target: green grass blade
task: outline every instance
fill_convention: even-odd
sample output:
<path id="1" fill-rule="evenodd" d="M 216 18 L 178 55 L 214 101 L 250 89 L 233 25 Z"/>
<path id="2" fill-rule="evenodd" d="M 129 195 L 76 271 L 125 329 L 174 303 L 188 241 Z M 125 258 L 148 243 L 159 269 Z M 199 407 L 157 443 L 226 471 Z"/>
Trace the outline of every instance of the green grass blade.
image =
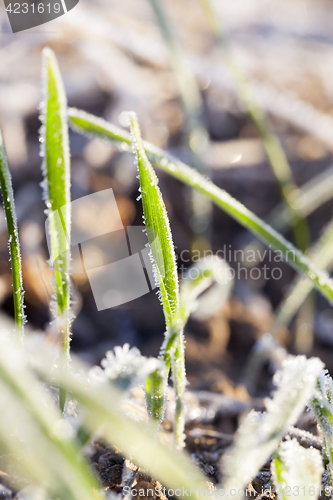
<path id="1" fill-rule="evenodd" d="M 62 360 L 65 367 L 69 356 L 70 330 L 70 240 L 71 210 L 70 183 L 70 162 L 68 128 L 66 115 L 67 103 L 59 69 L 54 53 L 48 48 L 43 50 L 43 88 L 44 96 L 42 114 L 42 148 L 44 156 L 43 164 L 44 184 L 44 196 L 49 215 L 49 237 L 51 248 L 51 259 L 54 264 L 54 268 L 56 288 L 56 325 L 63 351 Z M 60 393 L 60 404 L 63 409 L 65 405 L 66 395 Z"/>
<path id="2" fill-rule="evenodd" d="M 148 159 L 142 143 L 140 131 L 136 115 L 133 113 L 129 113 L 131 132 L 133 136 L 133 142 L 136 153 L 139 175 L 143 209 L 148 239 L 150 245 L 159 279 L 161 286 L 162 304 L 163 304 L 167 328 L 171 323 L 172 317 L 178 309 L 179 301 L 179 289 L 177 269 L 175 254 L 171 231 L 167 214 L 161 193 L 158 184 L 158 179 Z"/>
<path id="3" fill-rule="evenodd" d="M 179 488 L 188 490 L 192 487 L 192 498 L 199 499 L 198 488 L 205 489 L 206 480 L 187 455 L 161 444 L 145 432 L 145 427 L 127 417 L 119 410 L 121 406 L 119 396 L 109 387 L 101 391 L 88 391 L 73 378 L 64 381 L 64 385 L 87 410 L 85 423 L 93 432 L 97 428 L 103 429 L 103 435 L 113 444 L 119 447 L 128 457 L 147 469 L 152 476 L 160 480 L 162 484 L 174 489 Z M 182 492 L 179 496 L 183 497 Z"/>
<path id="4" fill-rule="evenodd" d="M 290 492 L 296 493 L 300 492 L 306 500 L 310 500 L 317 496 L 321 488 L 323 470 L 323 461 L 319 450 L 312 448 L 304 449 L 295 438 L 281 443 L 271 464 L 271 468 L 277 494 L 278 500 L 288 500 L 290 496 Z"/>
<path id="5" fill-rule="evenodd" d="M 72 370 L 67 372 L 50 372 L 49 354 L 43 350 L 34 360 L 34 369 L 45 379 L 53 384 L 58 383 L 68 390 L 80 404 L 82 408 L 82 423 L 95 435 L 97 430 L 114 446 L 119 447 L 124 455 L 148 471 L 152 477 L 157 478 L 166 488 L 181 488 L 181 492 L 178 496 L 183 498 L 191 495 L 183 494 L 183 488 L 189 492 L 192 486 L 191 499 L 198 500 L 201 496 L 199 492 L 200 487 L 203 496 L 207 487 L 205 478 L 189 456 L 163 444 L 146 431 L 145 425 L 126 416 L 122 407 L 122 394 L 109 384 L 90 385 L 88 373 L 90 369 L 76 359 L 72 359 Z"/>
<path id="6" fill-rule="evenodd" d="M 230 451 L 223 456 L 223 463 L 225 468 L 226 476 L 223 487 L 225 491 L 238 490 L 244 488 L 276 449 L 282 438 L 296 422 L 307 403 L 314 393 L 317 379 L 323 369 L 323 363 L 317 358 L 306 359 L 305 356 L 289 357 L 276 379 L 278 387 L 274 394 L 272 399 L 266 400 L 266 412 L 262 415 L 252 411 L 245 417 L 236 434 L 233 446 Z"/>
<path id="7" fill-rule="evenodd" d="M 196 318 L 207 319 L 213 316 L 217 309 L 226 301 L 230 294 L 233 283 L 233 274 L 226 261 L 216 256 L 210 255 L 195 261 L 189 269 L 185 273 L 182 279 L 180 289 L 180 309 L 184 309 L 186 321 L 189 315 L 193 314 Z"/>
<path id="8" fill-rule="evenodd" d="M 333 381 L 331 377 L 323 371 L 318 380 L 316 393 L 313 398 L 310 405 L 321 432 L 323 441 L 323 448 L 328 464 L 331 479 L 333 476 L 333 435 L 332 431 L 333 425 Z"/>
<path id="9" fill-rule="evenodd" d="M 173 369 L 176 398 L 175 438 L 179 446 L 183 446 L 185 421 L 184 420 L 184 396 L 186 385 L 186 381 L 185 364 L 180 362 L 184 357 L 184 343 L 183 332 L 186 324 L 191 313 L 195 312 L 199 305 L 199 296 L 210 287 L 208 300 L 214 305 L 210 310 L 212 315 L 216 304 L 215 295 L 219 297 L 218 305 L 220 305 L 230 290 L 230 283 L 232 279 L 229 273 L 230 269 L 223 260 L 215 256 L 211 256 L 202 259 L 191 266 L 182 280 L 180 290 L 180 300 L 179 307 L 173 318 L 162 347 L 161 353 L 167 366 L 175 359 L 179 369 Z M 206 314 L 209 307 L 205 307 Z"/>
<path id="10" fill-rule="evenodd" d="M 168 380 L 166 368 L 164 364 L 163 368 L 157 368 L 147 376 L 145 383 L 145 395 L 147 411 L 150 419 L 150 429 L 155 436 L 160 424 L 164 419 Z"/>
<path id="11" fill-rule="evenodd" d="M 121 390 L 124 398 L 129 396 L 131 390 L 135 387 L 143 385 L 145 389 L 146 405 L 147 411 L 149 418 L 149 428 L 156 436 L 160 424 L 164 419 L 168 382 L 168 372 L 166 365 L 162 359 L 150 358 L 141 355 L 140 351 L 136 347 L 129 348 L 129 344 L 126 344 L 122 347 L 116 346 L 113 351 L 108 351 L 105 358 L 101 362 L 101 366 L 95 366 L 90 372 L 91 379 L 100 382 L 110 381 L 117 389 Z"/>
<path id="12" fill-rule="evenodd" d="M 148 0 L 151 6 L 158 24 L 160 32 L 166 44 L 168 51 L 171 65 L 177 82 L 181 100 L 185 111 L 189 138 L 193 132 L 197 131 L 204 135 L 203 140 L 207 139 L 207 133 L 203 127 L 201 121 L 201 117 L 203 108 L 201 94 L 196 80 L 191 70 L 180 46 L 171 28 L 162 4 L 159 0 Z"/>
<path id="13" fill-rule="evenodd" d="M 148 0 L 154 13 L 161 35 L 165 42 L 167 48 L 172 70 L 174 74 L 177 84 L 180 98 L 185 115 L 186 129 L 186 140 L 193 164 L 196 169 L 201 172 L 205 172 L 206 168 L 199 154 L 206 149 L 208 141 L 208 133 L 205 127 L 202 119 L 203 113 L 203 104 L 199 86 L 180 44 L 175 34 L 171 23 L 168 18 L 162 2 L 158 0 Z M 199 218 L 201 214 L 193 214 Z"/>
<path id="14" fill-rule="evenodd" d="M 21 255 L 18 230 L 15 206 L 14 195 L 12 185 L 11 175 L 9 170 L 5 148 L 1 131 L 0 129 L 0 183 L 9 239 L 9 248 L 12 268 L 13 290 L 15 329 L 17 335 L 21 342 L 23 341 L 23 333 L 25 318 L 23 297 L 24 295 L 22 273 Z"/>
<path id="15" fill-rule="evenodd" d="M 0 339 L 0 380 L 1 396 L 0 426 L 1 444 L 16 458 L 24 474 L 38 483 L 41 487 L 46 487 L 51 496 L 65 500 L 97 500 L 103 498 L 98 492 L 99 486 L 74 439 L 70 436 L 75 434 L 68 421 L 61 419 L 60 413 L 55 410 L 53 401 L 44 386 L 33 373 L 26 363 L 28 356 L 17 349 L 10 337 L 2 328 Z M 47 355 L 48 359 L 49 370 L 53 369 L 53 360 Z M 33 356 L 36 356 L 36 345 L 34 342 L 33 351 Z"/>
<path id="16" fill-rule="evenodd" d="M 277 311 L 275 324 L 272 329 L 273 334 L 278 331 L 280 327 L 288 325 L 296 313 L 313 289 L 314 287 L 313 282 L 301 276 L 297 277 L 290 290 Z M 329 224 L 324 233 L 309 254 L 309 256 L 316 266 L 322 269 L 330 271 L 333 266 L 333 254 L 332 250 L 333 246 L 333 221 L 329 223 Z"/>
<path id="17" fill-rule="evenodd" d="M 147 227 L 147 234 L 158 276 L 167 329 L 169 329 L 179 306 L 179 289 L 177 268 L 174 248 L 169 221 L 161 193 L 158 187 L 158 179 L 148 159 L 143 146 L 138 120 L 134 113 L 129 113 L 129 117 L 134 149 L 136 153 L 139 172 L 140 184 L 145 223 Z M 166 363 L 168 371 L 171 363 L 172 373 L 176 397 L 175 424 L 175 439 L 177 446 L 181 447 L 184 443 L 184 393 L 186 382 L 183 332 L 181 329 L 177 344 L 172 355 Z"/>
<path id="18" fill-rule="evenodd" d="M 276 314 L 275 321 L 271 328 L 271 335 L 276 338 L 282 327 L 287 326 L 291 321 L 299 309 L 304 303 L 307 297 L 314 289 L 314 285 L 312 281 L 302 276 L 297 276 L 283 301 L 277 309 Z M 333 221 L 328 225 L 320 239 L 309 253 L 311 259 L 320 269 L 324 269 L 330 271 L 333 267 L 333 255 L 332 251 L 333 243 Z M 268 355 L 265 349 L 263 351 L 261 347 L 264 336 L 257 341 L 250 355 L 245 372 L 244 380 L 249 391 L 253 391 L 261 369 Z M 273 343 L 272 349 L 282 348 Z"/>
<path id="19" fill-rule="evenodd" d="M 185 183 L 197 189 L 206 195 L 219 207 L 259 238 L 263 242 L 272 245 L 275 249 L 280 251 L 289 264 L 298 272 L 302 273 L 312 281 L 314 285 L 329 301 L 333 303 L 333 284 L 328 275 L 320 270 L 287 240 L 224 190 L 218 187 L 209 180 L 180 161 L 175 159 L 152 145 L 144 142 L 144 147 L 150 160 L 159 168 Z M 72 127 L 80 133 L 109 140 L 122 151 L 130 151 L 131 139 L 129 134 L 103 120 L 81 111 L 70 109 L 69 114 L 69 120 Z"/>

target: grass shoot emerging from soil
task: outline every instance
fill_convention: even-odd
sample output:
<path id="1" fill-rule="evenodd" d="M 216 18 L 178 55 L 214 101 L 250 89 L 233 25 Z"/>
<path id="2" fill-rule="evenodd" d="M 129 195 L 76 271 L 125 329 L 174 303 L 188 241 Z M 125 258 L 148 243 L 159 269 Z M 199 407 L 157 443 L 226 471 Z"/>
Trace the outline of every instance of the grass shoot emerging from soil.
<path id="1" fill-rule="evenodd" d="M 161 193 L 158 184 L 158 179 L 148 159 L 143 146 L 138 120 L 134 113 L 129 113 L 130 126 L 133 139 L 133 147 L 135 151 L 139 173 L 140 185 L 145 223 L 147 227 L 147 234 L 156 270 L 165 317 L 167 332 L 173 323 L 173 319 L 179 307 L 179 287 L 176 260 L 170 225 Z M 183 330 L 181 330 L 174 343 L 168 347 L 165 359 L 168 373 L 171 366 L 176 398 L 175 423 L 175 441 L 178 446 L 183 446 L 184 440 L 184 408 L 183 404 L 186 381 Z M 162 387 L 166 385 L 159 374 L 155 374 L 150 383 L 152 388 L 158 385 Z M 164 399 L 157 397 L 156 402 Z"/>
<path id="2" fill-rule="evenodd" d="M 60 356 L 60 363 L 63 369 L 67 367 L 69 356 L 70 330 L 71 319 L 70 314 L 70 244 L 71 208 L 70 185 L 70 160 L 67 115 L 67 101 L 57 61 L 51 49 L 43 49 L 43 98 L 41 120 L 42 120 L 41 139 L 43 162 L 44 186 L 44 197 L 47 208 L 48 220 L 48 232 L 51 261 L 54 268 L 56 299 L 55 319 L 57 332 L 60 338 L 62 349 Z M 66 394 L 60 391 L 60 406 L 63 411 L 66 401 Z"/>

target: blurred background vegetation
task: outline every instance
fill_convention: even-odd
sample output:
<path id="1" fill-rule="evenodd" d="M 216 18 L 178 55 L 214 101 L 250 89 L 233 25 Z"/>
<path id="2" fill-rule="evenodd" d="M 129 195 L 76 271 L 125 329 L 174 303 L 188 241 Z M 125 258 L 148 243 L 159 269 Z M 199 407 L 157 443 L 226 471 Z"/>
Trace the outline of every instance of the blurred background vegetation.
<path id="1" fill-rule="evenodd" d="M 184 102 L 179 93 L 179 80 L 170 61 L 170 54 L 148 0 L 80 0 L 78 6 L 66 15 L 42 26 L 16 34 L 11 33 L 4 6 L 0 4 L 0 120 L 12 173 L 22 248 L 26 312 L 31 326 L 47 334 L 52 342 L 56 341 L 49 326 L 49 307 L 52 291 L 46 243 L 44 205 L 39 184 L 42 180 L 38 142 L 41 66 L 41 49 L 48 44 L 55 52 L 60 65 L 70 106 L 78 107 L 117 124 L 121 111 L 134 110 L 138 114 L 144 138 L 189 163 L 199 163 L 216 184 L 225 189 L 263 219 L 281 202 L 280 190 L 268 163 L 260 138 L 238 97 L 224 60 L 210 31 L 199 0 L 163 0 L 162 4 L 187 73 L 195 78 L 199 91 L 199 127 L 189 138 Z M 232 56 L 249 77 L 254 94 L 267 113 L 270 128 L 280 139 L 299 187 L 325 172 L 328 186 L 332 185 L 333 119 L 333 7 L 329 0 L 218 0 L 215 6 L 232 48 Z M 281 261 L 282 279 L 237 279 L 232 298 L 207 322 L 190 321 L 186 333 L 186 358 L 191 388 L 211 390 L 243 399 L 249 398 L 243 380 L 244 365 L 257 339 L 270 330 L 274 320 L 274 312 L 287 292 L 295 274 L 288 265 Z M 155 292 L 117 308 L 98 312 L 86 274 L 75 274 L 77 317 L 73 325 L 72 350 L 90 363 L 98 363 L 108 349 L 126 342 L 141 348 L 144 354 L 156 356 L 164 334 L 164 318 Z M 110 145 L 96 139 L 88 140 L 71 131 L 72 173 L 72 199 L 107 188 L 114 190 L 124 226 L 142 224 L 142 206 L 136 200 L 138 193 L 137 173 L 132 157 L 118 152 Z M 318 355 L 332 371 L 333 313 L 325 299 L 316 294 L 313 310 L 279 332 L 279 341 L 291 351 Z M 191 247 L 191 196 L 187 187 L 158 171 L 161 188 L 169 214 L 178 257 Z M 209 236 L 212 250 L 255 248 L 256 243 L 242 227 L 217 208 L 213 208 Z M 6 224 L 2 207 L 0 213 L 0 305 L 3 313 L 13 315 L 10 264 L 8 260 Z M 323 204 L 308 216 L 311 240 L 315 243 L 332 216 L 332 200 L 322 195 Z M 267 393 L 269 365 L 262 372 L 256 394 Z M 277 266 L 266 256 L 262 261 L 241 266 Z M 236 268 L 238 261 L 232 258 L 228 264 Z M 293 231 L 285 232 L 288 239 L 293 240 Z M 87 214 L 86 224 L 94 224 Z"/>

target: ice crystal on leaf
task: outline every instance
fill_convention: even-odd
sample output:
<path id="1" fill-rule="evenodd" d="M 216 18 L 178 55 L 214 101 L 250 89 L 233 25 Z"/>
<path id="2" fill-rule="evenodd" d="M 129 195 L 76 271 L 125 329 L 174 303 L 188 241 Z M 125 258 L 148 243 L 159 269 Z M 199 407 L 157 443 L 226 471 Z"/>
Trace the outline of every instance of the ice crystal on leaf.
<path id="1" fill-rule="evenodd" d="M 327 374 L 329 373 L 323 371 L 318 380 L 314 396 L 311 401 L 311 406 L 321 431 L 323 440 L 324 450 L 327 459 L 331 481 L 333 477 L 333 379 Z"/>
<path id="2" fill-rule="evenodd" d="M 305 500 L 310 500 L 317 496 L 321 486 L 322 476 L 324 471 L 322 458 L 320 453 L 317 449 L 311 448 L 306 449 L 301 446 L 296 439 L 282 442 L 271 465 L 272 474 L 277 491 L 278 498 L 283 500 L 288 497 L 288 493 L 300 491 Z"/>
<path id="3" fill-rule="evenodd" d="M 229 491 L 234 488 L 239 490 L 248 484 L 248 483 L 276 449 L 281 439 L 296 422 L 300 414 L 315 391 L 316 382 L 323 368 L 323 363 L 317 358 L 307 359 L 303 356 L 289 357 L 283 364 L 282 370 L 276 374 L 274 381 L 277 387 L 272 398 L 266 401 L 266 412 L 262 414 L 252 411 L 244 418 L 236 435 L 234 445 L 230 452 L 224 457 L 223 462 L 226 479 L 224 486 L 224 491 Z"/>
<path id="4" fill-rule="evenodd" d="M 153 373 L 157 369 L 164 369 L 164 363 L 160 360 L 153 358 L 149 358 L 142 356 L 139 349 L 135 347 L 130 348 L 129 344 L 124 344 L 124 347 L 116 346 L 113 351 L 108 351 L 105 358 L 101 362 L 102 367 L 94 367 L 90 372 L 92 380 L 103 382 L 110 380 L 120 389 L 126 391 L 137 385 L 143 383 L 149 374 Z"/>
<path id="5" fill-rule="evenodd" d="M 305 274 L 329 301 L 333 303 L 333 283 L 326 272 L 319 270 L 313 263 L 279 233 L 249 210 L 237 200 L 224 190 L 214 184 L 204 176 L 195 171 L 187 165 L 164 152 L 151 144 L 144 142 L 144 149 L 148 157 L 156 166 L 190 186 L 197 189 L 209 198 L 219 207 L 258 237 L 261 241 L 272 246 L 283 254 L 287 262 L 298 272 Z M 105 139 L 112 142 L 121 151 L 129 151 L 132 140 L 129 134 L 99 118 L 79 110 L 69 109 L 69 120 L 71 127 L 82 134 Z"/>

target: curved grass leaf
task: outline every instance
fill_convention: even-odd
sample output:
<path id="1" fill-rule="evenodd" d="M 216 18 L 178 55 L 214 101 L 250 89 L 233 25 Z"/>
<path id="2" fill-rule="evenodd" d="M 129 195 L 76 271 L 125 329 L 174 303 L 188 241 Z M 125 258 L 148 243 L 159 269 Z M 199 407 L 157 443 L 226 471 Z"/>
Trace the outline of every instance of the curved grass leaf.
<path id="1" fill-rule="evenodd" d="M 9 249 L 12 268 L 13 291 L 15 326 L 15 330 L 19 339 L 23 342 L 23 331 L 25 319 L 23 295 L 24 296 L 22 273 L 21 255 L 18 231 L 14 197 L 11 175 L 9 170 L 7 158 L 1 130 L 0 131 L 0 183 L 6 220 L 9 239 Z"/>
<path id="2" fill-rule="evenodd" d="M 192 498 L 197 499 L 201 496 L 196 494 L 201 486 L 201 492 L 206 486 L 206 480 L 187 455 L 167 446 L 163 445 L 151 437 L 149 433 L 145 432 L 145 427 L 129 419 L 120 411 L 119 396 L 109 387 L 105 387 L 100 392 L 89 391 L 77 380 L 72 377 L 63 380 L 63 384 L 87 410 L 84 423 L 94 433 L 98 427 L 104 437 L 117 446 L 129 457 L 134 461 L 147 469 L 150 474 L 166 486 L 174 489 L 179 488 L 189 490 L 192 486 Z"/>
<path id="3" fill-rule="evenodd" d="M 244 419 L 237 432 L 234 445 L 230 452 L 223 457 L 224 470 L 226 471 L 226 479 L 223 487 L 226 492 L 234 488 L 238 491 L 246 486 L 268 459 L 277 447 L 284 434 L 288 432 L 289 428 L 295 424 L 300 414 L 311 397 L 314 393 L 317 379 L 323 369 L 323 363 L 317 358 L 307 359 L 303 356 L 291 357 L 284 362 L 282 370 L 275 375 L 275 381 L 278 386 L 272 398 L 266 402 L 266 411 L 263 415 L 252 410 Z"/>
<path id="4" fill-rule="evenodd" d="M 151 6 L 153 11 L 161 34 L 166 44 L 173 72 L 177 82 L 180 96 L 186 116 L 189 139 L 192 132 L 196 131 L 206 135 L 207 133 L 202 125 L 201 117 L 203 109 L 202 100 L 198 84 L 191 70 L 180 46 L 175 36 L 164 11 L 163 6 L 159 0 L 148 0 Z"/>
<path id="5" fill-rule="evenodd" d="M 150 419 L 150 428 L 155 435 L 160 425 L 164 419 L 167 393 L 167 372 L 165 364 L 161 360 L 161 366 L 158 367 L 147 376 L 145 383 L 145 395 L 147 411 Z"/>
<path id="6" fill-rule="evenodd" d="M 205 315 L 205 319 L 214 314 L 216 307 L 220 307 L 229 295 L 232 284 L 232 278 L 229 267 L 223 260 L 216 256 L 211 256 L 199 260 L 192 265 L 186 272 L 180 284 L 180 302 L 178 310 L 173 319 L 162 348 L 162 353 L 167 364 L 170 364 L 170 358 L 177 343 L 181 332 L 184 328 L 191 314 L 196 314 L 202 300 L 204 303 Z M 210 304 L 206 307 L 206 295 Z M 207 289 L 210 289 L 207 293 Z"/>
<path id="7" fill-rule="evenodd" d="M 305 500 L 311 500 L 318 497 L 321 489 L 322 475 L 324 471 L 321 453 L 316 448 L 303 448 L 296 439 L 293 439 L 282 442 L 279 447 L 271 464 L 271 468 L 278 499 L 287 500 L 290 498 L 291 494 L 297 496 L 300 494 Z"/>
<path id="8" fill-rule="evenodd" d="M 100 487 L 82 455 L 72 435 L 76 435 L 69 422 L 64 420 L 54 406 L 54 402 L 47 391 L 38 379 L 27 366 L 28 353 L 22 354 L 2 327 L 0 338 L 0 388 L 1 392 L 0 411 L 0 428 L 1 444 L 17 461 L 17 466 L 25 477 L 31 479 L 48 490 L 50 496 L 64 500 L 97 500 L 103 497 L 98 491 Z M 47 354 L 44 359 L 48 358 L 48 370 L 52 371 L 53 361 Z M 33 356 L 36 356 L 36 345 L 33 345 Z M 44 353 L 38 352 L 38 356 L 44 357 Z"/>
<path id="9" fill-rule="evenodd" d="M 255 235 L 262 241 L 273 246 L 276 250 L 280 251 L 289 264 L 298 272 L 302 273 L 310 279 L 314 285 L 329 301 L 333 303 L 333 284 L 326 272 L 320 270 L 307 258 L 280 234 L 222 189 L 218 187 L 209 180 L 180 161 L 175 159 L 152 145 L 144 142 L 144 147 L 150 160 L 159 168 L 185 183 L 197 189 L 206 195 L 218 206 Z M 70 109 L 69 114 L 69 120 L 72 127 L 80 133 L 109 140 L 122 151 L 130 151 L 131 139 L 129 134 L 99 118 L 81 111 Z"/>
<path id="10" fill-rule="evenodd" d="M 280 305 L 276 313 L 276 317 L 270 334 L 266 334 L 256 341 L 256 343 L 250 355 L 244 374 L 244 380 L 247 388 L 250 393 L 254 390 L 261 368 L 268 357 L 274 357 L 273 352 L 274 354 L 279 350 L 283 348 L 272 339 L 279 334 L 281 327 L 286 326 L 290 323 L 297 311 L 304 303 L 307 297 L 314 288 L 313 282 L 301 276 L 297 276 L 283 301 Z M 309 254 L 315 265 L 323 269 L 330 271 L 333 265 L 333 255 L 332 251 L 333 241 L 333 220 L 327 227 L 319 240 Z"/>
<path id="11" fill-rule="evenodd" d="M 70 330 L 70 233 L 71 218 L 70 177 L 70 162 L 68 128 L 66 115 L 67 103 L 59 69 L 54 53 L 46 47 L 43 52 L 43 103 L 41 119 L 43 124 L 41 136 L 43 160 L 42 168 L 44 176 L 44 197 L 48 211 L 48 227 L 51 255 L 51 260 L 54 266 L 56 297 L 57 304 L 55 313 L 57 328 L 63 352 L 62 361 L 65 367 L 69 356 Z M 64 408 L 67 395 L 60 394 L 60 406 Z"/>
<path id="12" fill-rule="evenodd" d="M 45 380 L 53 384 L 61 385 L 65 389 L 80 403 L 82 423 L 94 436 L 98 432 L 99 436 L 103 437 L 111 444 L 120 448 L 121 452 L 137 464 L 145 468 L 151 476 L 157 479 L 165 486 L 174 489 L 181 488 L 181 492 L 192 489 L 191 498 L 197 500 L 202 496 L 198 493 L 200 488 L 203 496 L 207 487 L 206 479 L 187 454 L 176 450 L 172 447 L 167 446 L 146 432 L 146 427 L 141 423 L 126 416 L 122 407 L 122 394 L 110 384 L 91 385 L 89 381 L 89 368 L 76 358 L 72 360 L 71 369 L 68 373 L 51 370 L 50 352 L 40 348 L 39 356 L 34 356 L 32 361 L 34 370 Z M 37 352 L 34 345 L 31 352 Z M 190 495 L 180 493 L 181 497 Z"/>
<path id="13" fill-rule="evenodd" d="M 288 324 L 314 288 L 313 282 L 301 276 L 297 277 L 286 297 L 280 305 L 276 314 L 276 319 L 275 324 L 272 329 L 273 334 L 278 331 L 280 327 Z M 314 248 L 310 253 L 311 258 L 315 265 L 322 269 L 330 271 L 333 265 L 333 254 L 332 250 L 333 246 L 333 222 L 331 222 L 325 230 L 324 233 L 316 244 Z"/>
<path id="14" fill-rule="evenodd" d="M 226 261 L 216 256 L 209 256 L 201 259 L 193 264 L 186 272 L 182 280 L 180 290 L 180 303 L 186 302 L 186 308 L 196 319 L 205 320 L 213 316 L 216 311 L 223 305 L 230 295 L 233 284 L 233 273 Z"/>

